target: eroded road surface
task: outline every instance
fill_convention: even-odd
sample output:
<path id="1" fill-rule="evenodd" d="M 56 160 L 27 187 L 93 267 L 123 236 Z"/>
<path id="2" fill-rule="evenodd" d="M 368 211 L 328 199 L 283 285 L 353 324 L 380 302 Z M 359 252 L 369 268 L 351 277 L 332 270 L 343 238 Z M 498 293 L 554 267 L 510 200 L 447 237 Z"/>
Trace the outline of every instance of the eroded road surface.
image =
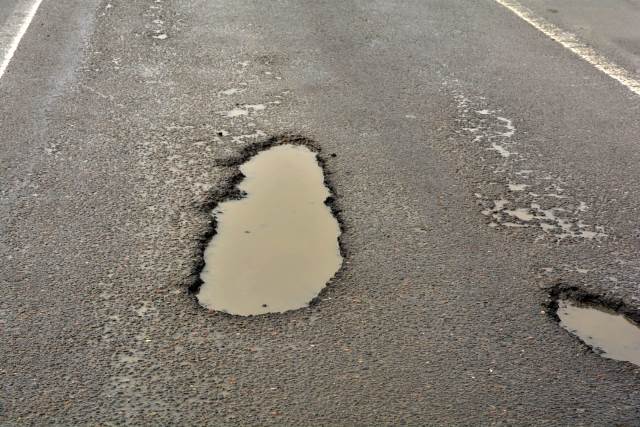
<path id="1" fill-rule="evenodd" d="M 395 424 L 638 425 L 640 418 L 640 367 L 601 356 L 559 324 L 550 294 L 592 300 L 640 321 L 640 96 L 637 89 L 640 38 L 638 1 L 583 2 L 542 0 L 318 1 L 70 0 L 0 0 L 0 38 L 6 71 L 0 78 L 0 423 L 4 425 L 142 425 L 195 424 L 362 425 Z M 203 268 L 203 251 L 212 236 L 212 210 L 236 184 L 244 153 L 272 138 L 285 141 L 312 140 L 333 197 L 329 202 L 340 223 L 341 267 L 331 282 L 307 308 L 244 318 L 204 308 L 194 293 Z M 24 29 L 13 53 L 7 48 Z"/>
<path id="2" fill-rule="evenodd" d="M 218 204 L 214 210 L 215 232 L 203 253 L 204 265 L 197 285 L 191 288 L 202 305 L 213 310 L 238 315 L 254 315 L 268 313 L 280 313 L 305 307 L 318 295 L 343 264 L 339 246 L 340 226 L 325 203 L 331 193 L 324 183 L 325 177 L 314 152 L 304 145 L 276 144 L 252 157 L 240 166 L 243 181 L 227 195 L 229 199 Z"/>

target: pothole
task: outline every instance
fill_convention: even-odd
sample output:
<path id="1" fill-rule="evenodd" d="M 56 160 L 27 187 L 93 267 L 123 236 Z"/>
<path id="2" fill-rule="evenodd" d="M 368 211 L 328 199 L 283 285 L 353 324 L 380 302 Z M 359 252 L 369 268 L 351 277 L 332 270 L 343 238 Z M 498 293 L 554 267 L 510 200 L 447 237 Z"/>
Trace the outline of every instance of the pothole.
<path id="1" fill-rule="evenodd" d="M 577 288 L 564 285 L 557 285 L 550 293 L 552 300 L 549 306 L 551 316 L 555 318 L 564 329 L 577 337 L 597 353 L 603 357 L 621 361 L 627 361 L 640 366 L 640 324 L 637 323 L 638 317 L 637 311 L 632 311 L 620 301 L 611 301 L 596 295 L 589 294 Z"/>
<path id="2" fill-rule="evenodd" d="M 216 233 L 204 251 L 204 266 L 200 274 L 201 284 L 197 297 L 201 305 L 213 310 L 239 315 L 254 315 L 268 313 L 278 313 L 305 307 L 317 296 L 340 268 L 342 261 L 339 245 L 340 227 L 326 202 L 331 195 L 325 183 L 324 172 L 318 162 L 316 153 L 303 145 L 283 144 L 274 146 L 258 153 L 239 167 L 244 177 L 237 187 L 243 197 L 236 200 L 225 200 L 214 209 Z"/>
<path id="3" fill-rule="evenodd" d="M 559 300 L 557 314 L 560 320 L 560 325 L 571 333 L 577 336 L 585 343 L 591 347 L 603 357 L 630 362 L 640 366 L 640 327 L 623 315 L 614 312 L 605 308 L 568 300 Z"/>

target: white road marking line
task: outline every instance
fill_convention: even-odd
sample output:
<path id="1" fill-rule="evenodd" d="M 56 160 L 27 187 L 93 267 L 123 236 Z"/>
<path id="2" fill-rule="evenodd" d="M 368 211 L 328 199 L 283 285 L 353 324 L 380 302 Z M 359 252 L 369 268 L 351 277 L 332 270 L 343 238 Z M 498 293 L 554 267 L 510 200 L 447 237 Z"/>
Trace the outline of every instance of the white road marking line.
<path id="1" fill-rule="evenodd" d="M 554 25 L 542 18 L 536 16 L 532 11 L 513 0 L 494 0 L 540 31 L 589 63 L 599 70 L 616 80 L 636 94 L 640 96 L 640 80 L 636 79 L 630 72 L 612 62 L 582 41 L 577 36 Z"/>
<path id="2" fill-rule="evenodd" d="M 12 38 L 5 49 L 0 49 L 1 58 L 0 67 L 0 79 L 3 76 L 22 38 L 26 32 L 40 5 L 43 0 L 34 0 L 29 7 L 18 7 L 16 11 L 9 17 L 5 25 L 5 29 L 0 29 L 0 36 L 10 38 L 12 35 Z"/>

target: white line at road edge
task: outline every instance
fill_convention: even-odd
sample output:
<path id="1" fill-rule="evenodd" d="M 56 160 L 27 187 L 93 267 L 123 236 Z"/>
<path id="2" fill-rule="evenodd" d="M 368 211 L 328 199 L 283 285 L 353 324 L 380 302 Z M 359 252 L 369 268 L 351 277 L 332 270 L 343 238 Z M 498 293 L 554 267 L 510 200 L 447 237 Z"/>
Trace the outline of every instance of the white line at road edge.
<path id="1" fill-rule="evenodd" d="M 628 71 L 613 63 L 582 41 L 575 35 L 569 32 L 565 31 L 542 18 L 536 17 L 532 11 L 513 0 L 494 0 L 540 31 L 589 63 L 612 78 L 616 80 L 638 95 L 640 95 L 640 81 L 633 77 Z"/>
<path id="2" fill-rule="evenodd" d="M 4 52 L 4 56 L 1 58 L 2 62 L 0 64 L 0 77 L 1 79 L 8 66 L 22 38 L 26 32 L 40 5 L 43 0 L 34 0 L 30 7 L 24 12 L 20 13 L 20 10 L 16 11 L 8 20 L 9 26 L 14 26 L 18 27 L 17 31 L 10 43 L 8 49 Z"/>

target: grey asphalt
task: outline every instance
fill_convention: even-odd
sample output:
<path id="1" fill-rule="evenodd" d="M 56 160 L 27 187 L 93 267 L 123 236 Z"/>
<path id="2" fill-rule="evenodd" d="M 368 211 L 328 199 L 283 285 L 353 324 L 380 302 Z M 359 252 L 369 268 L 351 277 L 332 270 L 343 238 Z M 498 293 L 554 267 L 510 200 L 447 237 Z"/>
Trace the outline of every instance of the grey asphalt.
<path id="1" fill-rule="evenodd" d="M 0 3 L 0 62 L 2 59 L 6 49 L 8 49 L 14 36 L 15 29 L 15 25 L 12 19 L 17 12 L 24 10 L 20 7 L 27 3 L 23 0 L 2 0 Z"/>
<path id="2" fill-rule="evenodd" d="M 635 74 L 637 79 L 640 74 L 640 10 L 640 0 L 609 0 L 605 2 L 596 0 L 525 0 L 520 2 L 540 16 L 560 27 L 577 35 L 606 56 L 629 71 Z"/>
<path id="3" fill-rule="evenodd" d="M 600 357 L 556 324 L 543 307 L 550 287 L 560 282 L 639 308 L 640 98 L 492 1 L 216 1 L 171 0 L 117 1 L 44 0 L 0 84 L 0 165 L 2 173 L 0 220 L 0 423 L 4 425 L 197 425 L 354 425 L 387 424 L 436 425 L 640 425 L 640 371 L 637 366 Z M 344 224 L 345 264 L 316 306 L 284 314 L 245 318 L 204 311 L 186 289 L 198 261 L 200 242 L 211 226 L 206 204 L 236 171 L 225 163 L 248 145 L 282 133 L 311 137 L 321 148 Z M 561 220 L 521 222 L 505 210 L 543 209 Z M 248 110 L 247 116 L 226 117 L 231 109 Z M 573 236 L 560 238 L 567 223 Z"/>
<path id="4" fill-rule="evenodd" d="M 20 0 L 3 0 L 0 4 L 0 28 L 2 28 L 5 24 L 8 19 L 12 14 L 18 4 L 20 4 Z"/>

